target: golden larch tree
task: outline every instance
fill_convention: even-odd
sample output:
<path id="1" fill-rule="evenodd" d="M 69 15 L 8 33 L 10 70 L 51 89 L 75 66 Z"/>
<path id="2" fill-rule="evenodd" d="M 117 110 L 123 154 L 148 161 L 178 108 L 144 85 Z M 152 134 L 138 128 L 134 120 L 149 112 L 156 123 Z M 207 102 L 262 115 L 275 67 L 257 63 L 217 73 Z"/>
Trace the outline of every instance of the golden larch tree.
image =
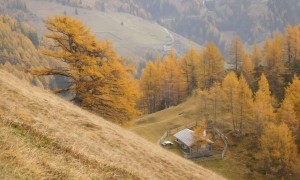
<path id="1" fill-rule="evenodd" d="M 266 173 L 266 174 L 270 174 L 281 177 L 290 173 L 292 173 L 297 163 L 298 156 L 298 152 L 297 147 L 293 138 L 291 132 L 286 124 L 282 124 L 278 126 L 272 123 L 268 123 L 264 128 L 264 132 L 260 139 L 261 151 L 259 155 L 260 162 Z"/>
<path id="2" fill-rule="evenodd" d="M 229 53 L 230 60 L 229 58 L 229 63 L 233 65 L 234 67 L 235 72 L 238 73 L 238 69 L 242 62 L 245 56 L 245 52 L 243 44 L 241 39 L 238 36 L 234 38 L 230 46 Z"/>
<path id="3" fill-rule="evenodd" d="M 238 104 L 239 108 L 239 130 L 240 134 L 243 134 L 245 125 L 248 125 L 253 124 L 254 110 L 253 92 L 252 91 L 249 86 L 246 80 L 243 75 L 242 75 L 239 80 L 239 100 Z"/>
<path id="4" fill-rule="evenodd" d="M 265 63 L 266 61 L 265 70 L 266 76 L 267 76 L 270 83 L 270 89 L 271 87 L 273 93 L 275 94 L 278 99 L 283 99 L 284 79 L 284 77 L 287 73 L 287 68 L 285 67 L 284 56 L 283 38 L 280 34 L 276 33 L 274 39 L 268 43 L 270 43 L 270 44 L 266 46 L 264 50 L 265 56 Z"/>
<path id="5" fill-rule="evenodd" d="M 202 50 L 201 55 L 202 57 L 197 69 L 198 78 L 197 82 L 199 88 L 207 88 L 211 86 L 215 82 L 219 82 L 222 80 L 224 73 L 224 58 L 221 54 L 219 49 L 218 49 L 214 43 L 210 43 Z"/>
<path id="6" fill-rule="evenodd" d="M 193 48 L 189 50 L 188 53 L 179 60 L 180 70 L 184 77 L 185 83 L 187 85 L 187 89 L 188 95 L 191 95 L 192 91 L 196 88 L 196 78 L 197 80 L 196 68 L 200 61 L 200 56 L 198 52 L 194 49 Z"/>
<path id="7" fill-rule="evenodd" d="M 252 63 L 253 63 L 255 67 L 260 67 L 258 66 L 262 65 L 262 54 L 260 49 L 256 43 L 254 43 L 251 57 Z"/>
<path id="8" fill-rule="evenodd" d="M 218 120 L 220 120 L 223 113 L 223 111 L 224 105 L 223 107 L 224 101 L 224 93 L 222 89 L 221 85 L 219 82 L 215 82 L 211 88 L 209 90 L 208 101 L 208 105 L 209 107 L 208 112 L 210 115 L 213 122 L 213 125 L 216 126 Z M 222 117 L 223 121 L 223 126 L 224 124 L 224 120 Z"/>
<path id="9" fill-rule="evenodd" d="M 291 101 L 291 102 L 294 106 L 294 110 L 296 114 L 296 119 L 297 117 L 298 122 L 300 122 L 300 90 L 300 79 L 296 76 L 295 75 L 292 81 L 289 85 L 285 90 L 285 97 L 286 101 L 287 99 Z"/>
<path id="10" fill-rule="evenodd" d="M 300 56 L 300 33 L 298 29 L 299 27 L 299 25 L 295 27 L 293 27 L 289 24 L 288 24 L 285 30 L 284 39 L 284 59 L 290 72 L 295 72 L 294 67 L 295 69 L 296 62 L 299 60 Z"/>
<path id="11" fill-rule="evenodd" d="M 254 86 L 255 80 L 254 75 L 255 71 L 254 70 L 254 66 L 248 54 L 245 54 L 245 57 L 242 63 L 241 68 L 241 73 L 247 81 L 251 88 L 255 87 Z"/>
<path id="12" fill-rule="evenodd" d="M 237 76 L 235 72 L 231 71 L 224 79 L 222 83 L 222 88 L 225 94 L 225 102 L 224 104 L 230 114 L 230 118 L 232 122 L 233 129 L 235 132 L 238 128 L 238 126 L 239 112 L 240 110 L 238 105 L 239 99 L 239 82 Z"/>
<path id="13" fill-rule="evenodd" d="M 187 84 L 186 83 L 183 79 L 184 79 L 184 77 L 180 70 L 179 64 L 175 56 L 174 50 L 172 49 L 169 55 L 164 57 L 163 70 L 163 80 L 164 96 L 164 100 L 167 108 L 168 107 L 173 106 L 179 104 L 186 96 L 186 89 Z"/>
<path id="14" fill-rule="evenodd" d="M 65 16 L 57 16 L 46 20 L 46 28 L 51 32 L 45 36 L 52 40 L 51 48 L 43 51 L 45 55 L 58 59 L 65 63 L 65 66 L 54 68 L 48 67 L 32 70 L 35 75 L 57 75 L 67 77 L 69 84 L 66 88 L 58 90 L 57 93 L 67 93 L 77 105 L 96 112 L 102 116 L 112 121 L 122 124 L 133 118 L 139 113 L 136 108 L 136 102 L 139 97 L 139 89 L 136 82 L 133 77 L 134 68 L 126 65 L 125 60 L 118 58 L 109 41 L 100 42 L 81 21 Z"/>
<path id="15" fill-rule="evenodd" d="M 257 126 L 257 129 L 258 133 L 261 133 L 265 125 L 270 122 L 274 122 L 275 120 L 274 114 L 274 110 L 271 103 L 271 94 L 268 81 L 265 75 L 263 73 L 259 81 L 259 88 L 255 95 L 255 109 L 254 107 L 255 115 L 255 122 Z"/>
<path id="16" fill-rule="evenodd" d="M 194 132 L 192 136 L 193 136 L 193 142 L 195 146 L 196 144 L 196 146 L 200 144 L 200 145 L 205 142 L 206 142 L 206 130 L 207 126 L 205 120 L 202 120 L 198 126 L 194 129 Z"/>
<path id="17" fill-rule="evenodd" d="M 295 136 L 298 134 L 299 130 L 299 122 L 296 117 L 296 114 L 294 110 L 294 105 L 288 97 L 287 99 L 285 99 L 281 105 L 281 106 L 277 113 L 277 122 L 279 123 L 283 123 L 287 124 L 287 125 L 291 131 L 294 137 Z"/>
<path id="18" fill-rule="evenodd" d="M 146 66 L 143 70 L 140 81 L 140 87 L 143 94 L 142 96 L 142 100 L 145 105 L 147 110 L 145 113 L 152 113 L 156 112 L 158 108 L 157 105 L 160 100 L 159 97 L 159 87 L 160 89 L 158 69 L 157 68 L 153 62 L 149 61 Z"/>

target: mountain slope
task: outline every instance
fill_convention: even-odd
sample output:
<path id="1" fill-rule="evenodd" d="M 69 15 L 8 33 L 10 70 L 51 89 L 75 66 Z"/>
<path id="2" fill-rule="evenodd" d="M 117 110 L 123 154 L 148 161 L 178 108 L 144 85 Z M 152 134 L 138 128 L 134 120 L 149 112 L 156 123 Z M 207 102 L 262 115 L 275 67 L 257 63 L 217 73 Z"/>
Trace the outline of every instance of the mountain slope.
<path id="1" fill-rule="evenodd" d="M 110 123 L 97 116 L 83 110 L 56 96 L 22 82 L 13 76 L 3 71 L 0 71 L 0 91 L 2 95 L 0 101 L 0 178 L 23 178 L 36 179 L 45 178 L 82 179 L 103 178 L 114 179 L 118 178 L 139 179 L 199 179 L 203 178 L 214 179 L 222 179 L 222 177 L 195 164 L 166 151 L 159 147 L 116 125 Z"/>
<path id="2" fill-rule="evenodd" d="M 106 12 L 101 12 L 85 8 L 77 8 L 67 5 L 63 5 L 55 1 L 51 2 L 44 0 L 45 1 L 31 0 L 26 0 L 27 9 L 35 15 L 35 18 L 29 18 L 30 23 L 37 29 L 41 36 L 45 34 L 44 21 L 47 17 L 52 17 L 56 15 L 65 15 L 80 19 L 88 26 L 90 27 L 92 31 L 99 39 L 112 41 L 116 49 L 121 56 L 124 56 L 134 62 L 144 60 L 146 55 L 156 50 L 164 51 L 163 47 L 168 44 L 173 43 L 173 48 L 180 54 L 186 53 L 188 48 L 194 47 L 200 50 L 201 46 L 173 32 L 169 32 L 161 26 L 154 22 L 151 22 L 135 16 L 126 13 Z"/>

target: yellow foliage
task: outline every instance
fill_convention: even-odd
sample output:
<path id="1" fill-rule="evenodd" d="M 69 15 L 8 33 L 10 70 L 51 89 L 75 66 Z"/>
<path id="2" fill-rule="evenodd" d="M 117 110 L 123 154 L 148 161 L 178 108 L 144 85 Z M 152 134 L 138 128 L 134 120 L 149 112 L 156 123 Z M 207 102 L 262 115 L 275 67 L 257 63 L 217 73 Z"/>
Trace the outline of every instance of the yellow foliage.
<path id="1" fill-rule="evenodd" d="M 197 144 L 205 142 L 206 138 L 204 135 L 204 131 L 205 132 L 207 127 L 205 121 L 206 120 L 202 120 L 200 124 L 194 129 L 193 138 L 194 145 L 195 144 Z"/>
<path id="2" fill-rule="evenodd" d="M 289 127 L 291 131 L 294 136 L 298 134 L 299 126 L 299 122 L 296 118 L 296 115 L 294 110 L 294 106 L 292 102 L 291 102 L 289 98 L 288 98 L 284 100 L 277 114 L 277 120 L 279 123 L 283 123 L 284 122 Z"/>
<path id="3" fill-rule="evenodd" d="M 259 133 L 261 133 L 262 128 L 269 122 L 274 122 L 275 120 L 274 114 L 274 110 L 272 106 L 271 99 L 271 93 L 269 88 L 269 84 L 267 79 L 263 73 L 262 75 L 259 82 L 259 88 L 255 95 L 255 119 L 258 129 Z"/>
<path id="4" fill-rule="evenodd" d="M 214 43 L 209 43 L 203 50 L 201 54 L 202 55 L 202 59 L 200 59 L 200 64 L 198 65 L 197 72 L 198 80 L 197 78 L 198 88 L 209 88 L 215 81 L 219 82 L 222 80 L 224 72 L 224 58 L 221 54 L 219 49 L 218 49 Z"/>
<path id="5" fill-rule="evenodd" d="M 261 65 L 263 65 L 262 62 L 262 55 L 261 51 L 256 43 L 253 45 L 252 55 L 251 56 L 252 63 L 253 63 L 255 67 L 257 67 Z"/>
<path id="6" fill-rule="evenodd" d="M 223 90 L 225 94 L 225 105 L 226 109 L 230 114 L 230 120 L 232 121 L 233 129 L 236 130 L 237 130 L 237 121 L 239 117 L 239 113 L 240 109 L 238 108 L 239 96 L 239 82 L 235 72 L 231 71 L 224 79 L 222 85 Z"/>
<path id="7" fill-rule="evenodd" d="M 240 38 L 240 37 L 237 36 L 232 42 L 229 51 L 230 60 L 229 62 L 234 65 L 234 69 L 237 74 L 238 70 L 238 69 L 240 65 L 241 65 L 243 60 L 245 56 L 245 52 L 243 44 Z"/>
<path id="8" fill-rule="evenodd" d="M 263 167 L 267 173 L 279 176 L 283 176 L 293 171 L 297 162 L 297 147 L 293 138 L 291 132 L 286 124 L 282 124 L 277 126 L 272 123 L 270 123 L 264 128 L 264 132 L 260 139 L 261 149 L 259 156 L 261 163 Z"/>
<path id="9" fill-rule="evenodd" d="M 46 35 L 46 37 L 53 40 L 52 49 L 47 49 L 43 51 L 45 55 L 62 60 L 68 66 L 61 68 L 43 68 L 32 71 L 38 75 L 59 75 L 69 78 L 71 83 L 67 88 L 56 91 L 67 93 L 73 96 L 73 101 L 77 104 L 83 107 L 96 112 L 102 116 L 114 122 L 122 124 L 137 116 L 139 112 L 136 108 L 136 102 L 140 95 L 138 86 L 132 75 L 133 67 L 126 65 L 125 59 L 120 59 L 112 48 L 111 42 L 107 41 L 102 42 L 97 40 L 95 36 L 91 34 L 90 30 L 80 21 L 66 16 L 55 16 L 57 17 L 47 19 L 46 26 L 51 33 Z"/>

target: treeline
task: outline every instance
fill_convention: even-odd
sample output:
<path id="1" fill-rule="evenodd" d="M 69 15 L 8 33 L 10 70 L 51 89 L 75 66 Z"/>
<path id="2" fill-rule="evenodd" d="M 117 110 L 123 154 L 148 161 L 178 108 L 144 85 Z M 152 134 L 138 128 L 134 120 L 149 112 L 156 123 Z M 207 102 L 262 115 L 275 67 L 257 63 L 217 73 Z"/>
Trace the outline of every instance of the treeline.
<path id="1" fill-rule="evenodd" d="M 192 94 L 193 90 L 200 88 L 207 88 L 211 86 L 214 81 L 220 81 L 224 74 L 224 58 L 216 46 L 212 42 L 199 54 L 196 50 L 192 49 L 184 56 L 177 60 L 172 50 L 170 55 L 164 57 L 162 62 L 159 57 L 154 64 L 151 60 L 146 66 L 141 76 L 140 83 L 140 87 L 143 94 L 140 104 L 142 110 L 146 113 L 151 113 L 173 106 L 177 105 L 181 102 L 188 96 Z"/>
<path id="2" fill-rule="evenodd" d="M 199 52 L 192 49 L 185 55 L 177 59 L 172 51 L 170 55 L 164 57 L 162 61 L 159 57 L 155 62 L 149 62 L 143 71 L 140 82 L 140 86 L 143 93 L 143 97 L 141 101 L 141 108 L 146 113 L 151 113 L 175 105 L 179 103 L 188 96 L 192 94 L 193 90 L 198 89 L 209 89 L 216 81 L 220 83 L 226 74 L 231 69 L 225 70 L 224 65 L 225 61 L 238 76 L 243 75 L 253 92 L 258 89 L 258 80 L 263 72 L 270 83 L 270 88 L 275 101 L 281 102 L 284 98 L 284 89 L 292 79 L 295 74 L 299 74 L 300 70 L 300 41 L 298 37 L 300 37 L 300 25 L 293 27 L 288 25 L 283 35 L 276 33 L 273 39 L 267 38 L 261 48 L 256 44 L 253 45 L 251 54 L 247 53 L 240 38 L 236 37 L 232 42 L 228 53 L 230 58 L 226 61 L 220 51 L 213 43 L 209 43 L 204 49 Z M 167 76 L 171 74 L 172 79 Z"/>

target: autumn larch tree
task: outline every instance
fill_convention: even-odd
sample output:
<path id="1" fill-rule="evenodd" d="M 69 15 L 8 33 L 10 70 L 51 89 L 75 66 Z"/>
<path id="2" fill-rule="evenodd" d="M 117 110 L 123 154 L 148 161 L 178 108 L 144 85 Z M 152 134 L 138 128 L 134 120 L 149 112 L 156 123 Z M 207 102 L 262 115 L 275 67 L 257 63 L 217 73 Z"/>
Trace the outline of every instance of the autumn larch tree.
<path id="1" fill-rule="evenodd" d="M 274 112 L 271 101 L 271 94 L 268 81 L 265 75 L 263 74 L 262 73 L 259 83 L 259 88 L 255 95 L 255 107 L 254 112 L 255 110 L 255 122 L 257 126 L 257 131 L 259 134 L 262 133 L 263 128 L 267 123 L 275 121 Z"/>
<path id="2" fill-rule="evenodd" d="M 259 156 L 260 161 L 262 166 L 266 173 L 266 174 L 270 174 L 274 175 L 278 177 L 282 177 L 292 172 L 295 168 L 297 164 L 298 156 L 298 152 L 297 147 L 293 138 L 291 132 L 286 124 L 282 124 L 277 126 L 272 123 L 268 123 L 264 128 L 264 132 L 260 139 L 261 149 Z"/>
<path id="3" fill-rule="evenodd" d="M 238 69 L 243 60 L 245 56 L 245 52 L 243 44 L 240 38 L 241 37 L 235 37 L 235 38 L 232 42 L 229 51 L 229 58 L 230 56 L 229 63 L 233 65 L 234 65 L 234 69 L 237 74 L 239 72 Z"/>
<path id="4" fill-rule="evenodd" d="M 224 79 L 222 85 L 223 90 L 225 94 L 225 102 L 224 104 L 230 114 L 230 118 L 232 122 L 233 129 L 234 131 L 238 130 L 238 125 L 239 113 L 240 109 L 238 105 L 239 99 L 239 82 L 237 76 L 235 72 L 231 71 Z"/>
<path id="5" fill-rule="evenodd" d="M 111 48 L 111 43 L 107 41 L 103 42 L 98 41 L 95 36 L 91 34 L 90 30 L 86 27 L 78 20 L 65 16 L 57 16 L 53 18 L 49 18 L 46 22 L 46 28 L 51 32 L 45 36 L 53 41 L 52 48 L 42 51 L 46 55 L 58 59 L 65 63 L 64 67 L 53 68 L 48 67 L 32 70 L 35 75 L 58 75 L 68 78 L 69 86 L 63 89 L 57 91 L 57 93 L 67 93 L 73 97 L 72 100 L 78 105 L 98 113 L 104 117 L 110 120 L 121 124 L 135 117 L 138 113 L 135 106 L 139 95 L 137 84 L 132 76 L 133 68 L 125 65 L 125 60 L 118 58 L 117 53 Z"/>
<path id="6" fill-rule="evenodd" d="M 196 78 L 197 80 L 196 68 L 200 61 L 200 56 L 198 52 L 194 49 L 190 49 L 186 55 L 181 58 L 179 62 L 180 68 L 180 70 L 183 75 L 186 82 L 188 95 L 191 95 L 192 91 L 196 88 Z"/>
<path id="7" fill-rule="evenodd" d="M 297 66 L 297 62 L 300 58 L 300 38 L 299 25 L 295 27 L 293 27 L 289 24 L 288 24 L 285 30 L 284 39 L 284 59 L 287 66 L 291 74 L 292 73 L 297 72 L 296 68 Z"/>
<path id="8" fill-rule="evenodd" d="M 175 56 L 174 50 L 171 50 L 170 54 L 164 58 L 163 69 L 163 76 L 162 74 L 163 80 L 164 95 L 164 99 L 166 106 L 166 108 L 170 106 L 178 105 L 186 96 L 186 84 L 183 80 L 184 77 L 182 73 L 180 73 L 180 70 L 178 62 Z"/>
<path id="9" fill-rule="evenodd" d="M 254 42 L 251 58 L 252 62 L 256 68 L 257 67 L 258 67 L 262 65 L 262 56 L 261 51 L 257 44 L 255 43 Z"/>
<path id="10" fill-rule="evenodd" d="M 281 106 L 277 113 L 277 122 L 280 123 L 284 123 L 288 126 L 292 133 L 294 137 L 298 134 L 299 130 L 299 122 L 297 118 L 296 119 L 296 114 L 294 110 L 294 105 L 288 97 L 287 99 L 285 99 L 281 105 Z"/>
<path id="11" fill-rule="evenodd" d="M 212 117 L 213 125 L 216 126 L 217 122 L 217 120 L 221 119 L 221 114 L 223 113 L 222 109 L 223 111 L 224 98 L 224 94 L 220 83 L 216 82 L 215 82 L 211 88 L 209 89 L 208 102 L 209 107 L 208 111 L 209 113 Z M 224 120 L 222 117 L 223 121 L 223 127 L 224 125 Z"/>
<path id="12" fill-rule="evenodd" d="M 265 66 L 265 73 L 270 83 L 270 87 L 272 91 L 280 101 L 281 100 L 283 99 L 284 77 L 287 73 L 287 68 L 285 67 L 284 56 L 283 38 L 280 34 L 276 33 L 274 39 L 271 41 L 265 41 L 264 51 L 263 49 L 265 60 L 264 58 Z"/>
<path id="13" fill-rule="evenodd" d="M 209 43 L 203 50 L 201 54 L 203 56 L 202 57 L 198 66 L 197 70 L 198 78 L 197 83 L 198 81 L 198 88 L 207 88 L 211 86 L 215 82 L 219 82 L 222 80 L 224 73 L 224 58 L 221 54 L 219 50 L 214 43 Z"/>
<path id="14" fill-rule="evenodd" d="M 160 84 L 159 83 L 159 79 L 157 67 L 152 63 L 154 62 L 149 61 L 143 71 L 142 74 L 140 81 L 140 86 L 141 90 L 143 93 L 142 98 L 143 96 L 142 101 L 145 103 L 147 110 L 145 113 L 152 113 L 156 112 L 157 108 L 156 106 L 157 106 L 159 100 L 158 97 L 159 94 L 158 93 Z"/>
<path id="15" fill-rule="evenodd" d="M 294 110 L 296 114 L 297 121 L 300 122 L 300 89 L 300 79 L 296 76 L 295 75 L 292 81 L 289 85 L 285 90 L 285 100 L 288 100 L 293 104 Z"/>
<path id="16" fill-rule="evenodd" d="M 245 53 L 245 57 L 241 65 L 241 73 L 245 78 L 249 85 L 253 90 L 254 86 L 255 80 L 254 76 L 255 72 L 254 71 L 254 67 L 253 63 L 249 57 L 248 54 Z"/>
<path id="17" fill-rule="evenodd" d="M 194 144 L 193 145 L 197 146 L 202 144 L 202 143 L 206 142 L 207 137 L 206 136 L 206 127 L 207 129 L 206 122 L 203 120 L 202 120 L 199 125 L 200 126 L 197 126 L 194 130 L 193 136 L 193 140 Z"/>
<path id="18" fill-rule="evenodd" d="M 246 80 L 243 75 L 242 75 L 239 80 L 239 100 L 238 104 L 239 110 L 239 126 L 238 126 L 240 134 L 243 134 L 244 130 L 245 122 L 247 122 L 247 125 L 252 124 L 253 119 L 254 115 L 254 110 L 253 93 L 248 84 Z"/>

